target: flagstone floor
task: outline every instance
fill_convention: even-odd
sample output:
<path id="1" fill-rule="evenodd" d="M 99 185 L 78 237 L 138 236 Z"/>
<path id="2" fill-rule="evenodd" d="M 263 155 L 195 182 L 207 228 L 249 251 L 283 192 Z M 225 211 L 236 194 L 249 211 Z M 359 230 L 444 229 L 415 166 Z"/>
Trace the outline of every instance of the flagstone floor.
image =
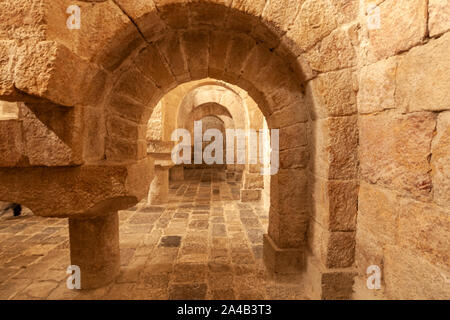
<path id="1" fill-rule="evenodd" d="M 239 201 L 240 177 L 228 174 L 226 181 L 217 181 L 215 170 L 185 170 L 185 181 L 171 183 L 169 204 L 162 206 L 150 206 L 144 201 L 129 210 L 119 212 L 120 222 L 121 271 L 114 284 L 100 289 L 89 291 L 68 290 L 66 284 L 67 268 L 70 264 L 68 225 L 67 219 L 44 218 L 35 216 L 26 208 L 21 217 L 13 217 L 11 212 L 0 215 L 0 299 L 306 299 L 299 275 L 275 276 L 267 273 L 262 260 L 262 236 L 267 231 L 268 211 L 261 202 L 243 203 Z"/>

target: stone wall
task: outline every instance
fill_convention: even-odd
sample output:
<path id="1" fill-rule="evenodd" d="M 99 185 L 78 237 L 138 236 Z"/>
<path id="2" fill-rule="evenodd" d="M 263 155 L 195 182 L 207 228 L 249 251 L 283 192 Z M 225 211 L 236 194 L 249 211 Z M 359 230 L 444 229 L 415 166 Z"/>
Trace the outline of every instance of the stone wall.
<path id="1" fill-rule="evenodd" d="M 380 29 L 367 30 L 362 23 L 359 72 L 358 113 L 359 135 L 360 185 L 358 201 L 359 205 L 356 238 L 356 263 L 358 270 L 355 298 L 383 297 L 393 299 L 441 299 L 450 297 L 450 287 L 447 280 L 450 275 L 449 257 L 450 247 L 450 147 L 450 99 L 450 53 L 450 2 L 435 0 L 414 0 L 402 1 L 387 0 L 379 1 L 380 15 Z M 378 265 L 382 272 L 382 288 L 378 291 L 368 290 L 366 286 L 366 268 L 371 265 Z M 360 20 L 364 20 L 364 13 L 361 9 Z"/>

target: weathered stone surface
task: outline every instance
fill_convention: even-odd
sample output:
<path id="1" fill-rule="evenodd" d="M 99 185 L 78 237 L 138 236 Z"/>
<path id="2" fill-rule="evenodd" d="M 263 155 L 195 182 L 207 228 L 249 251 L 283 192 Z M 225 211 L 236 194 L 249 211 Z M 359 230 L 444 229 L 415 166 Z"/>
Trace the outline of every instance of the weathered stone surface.
<path id="1" fill-rule="evenodd" d="M 307 0 L 304 1 L 294 22 L 286 35 L 291 41 L 299 46 L 301 50 L 306 51 L 316 44 L 319 41 L 332 32 L 337 27 L 336 16 L 334 11 L 334 7 L 330 4 L 329 0 Z"/>
<path id="2" fill-rule="evenodd" d="M 158 87 L 165 88 L 170 88 L 174 85 L 175 81 L 168 66 L 167 67 L 164 59 L 158 51 L 157 46 L 149 45 L 145 50 L 141 51 L 139 55 L 135 61 L 137 68 L 141 70 L 144 75 L 152 80 Z"/>
<path id="3" fill-rule="evenodd" d="M 436 135 L 433 140 L 432 147 L 432 156 L 431 161 L 433 185 L 433 194 L 435 202 L 445 208 L 450 208 L 450 156 L 449 152 L 450 148 L 450 112 L 447 111 L 439 114 L 437 122 Z"/>
<path id="4" fill-rule="evenodd" d="M 395 244 L 396 242 L 399 214 L 399 201 L 396 195 L 388 190 L 384 189 L 365 183 L 361 183 L 359 190 L 358 204 L 357 235 L 358 238 L 363 238 L 367 235 L 372 239 L 376 239 L 376 243 L 381 247 L 387 244 Z"/>
<path id="5" fill-rule="evenodd" d="M 155 4 L 153 2 L 145 1 L 134 1 L 131 3 L 125 0 L 115 0 L 114 2 L 126 13 L 139 28 L 140 32 L 143 34 L 147 41 L 151 42 L 157 40 L 163 33 L 167 27 L 167 26 L 160 18 L 157 13 Z"/>
<path id="6" fill-rule="evenodd" d="M 161 53 L 169 65 L 172 73 L 178 81 L 183 82 L 190 80 L 190 76 L 189 71 L 185 57 L 183 51 L 180 40 L 180 35 L 174 32 L 166 34 L 165 38 L 162 39 L 156 43 Z"/>
<path id="7" fill-rule="evenodd" d="M 280 151 L 305 146 L 307 143 L 307 127 L 305 123 L 300 123 L 279 129 L 279 147 Z"/>
<path id="8" fill-rule="evenodd" d="M 428 23 L 429 32 L 430 36 L 435 36 L 443 33 L 450 30 L 450 2 L 447 0 L 429 0 L 428 8 L 428 12 L 429 16 Z"/>
<path id="9" fill-rule="evenodd" d="M 447 49 L 450 45 L 450 34 L 445 34 L 440 38 L 435 40 L 431 40 L 428 44 L 412 49 L 404 57 L 398 65 L 396 87 L 396 102 L 399 108 L 410 112 L 424 110 L 438 111 L 450 109 L 450 103 L 448 97 L 450 82 L 450 56 Z"/>
<path id="10" fill-rule="evenodd" d="M 16 43 L 13 41 L 4 40 L 0 40 L 0 75 L 1 73 L 0 82 L 0 97 L 12 96 L 16 94 L 16 90 L 14 86 L 14 63 L 13 61 L 16 49 Z"/>
<path id="11" fill-rule="evenodd" d="M 312 176 L 309 181 L 310 189 L 312 192 L 312 198 L 313 204 L 312 217 L 329 231 L 356 231 L 356 219 L 358 207 L 358 183 L 355 181 L 344 181 L 326 180 Z"/>
<path id="12" fill-rule="evenodd" d="M 434 205 L 405 199 L 401 201 L 398 225 L 398 244 L 399 246 L 420 252 L 421 256 L 428 260 L 434 265 L 446 268 L 450 259 L 450 218 L 448 210 L 437 207 Z"/>
<path id="13" fill-rule="evenodd" d="M 259 17 L 262 13 L 265 6 L 266 2 L 265 0 L 233 0 L 232 5 L 231 3 L 231 8 L 236 9 L 255 16 Z"/>
<path id="14" fill-rule="evenodd" d="M 325 248 L 326 256 L 326 261 L 325 266 L 328 268 L 344 268 L 352 266 L 354 261 L 355 253 L 355 232 L 331 232 L 327 234 L 326 249 Z"/>
<path id="15" fill-rule="evenodd" d="M 356 76 L 352 69 L 346 69 L 341 71 L 325 73 L 320 75 L 316 78 L 308 82 L 306 89 L 307 101 L 309 102 L 311 111 L 310 113 L 312 119 L 340 116 L 352 115 L 357 113 L 356 98 L 356 92 L 358 88 Z"/>
<path id="16" fill-rule="evenodd" d="M 183 33 L 181 42 L 184 48 L 184 51 L 187 57 L 187 60 L 192 81 L 195 80 L 205 78 L 208 76 L 208 67 L 207 63 L 209 55 L 209 33 L 202 31 L 196 31 L 188 31 Z"/>
<path id="17" fill-rule="evenodd" d="M 324 72 L 332 71 L 355 66 L 357 62 L 357 59 L 354 46 L 357 44 L 357 33 L 355 25 L 350 25 L 335 30 L 328 36 L 307 52 L 303 56 L 306 62 L 308 62 L 313 71 Z"/>
<path id="18" fill-rule="evenodd" d="M 224 171 L 199 175 L 188 173 L 189 184 L 179 183 L 168 190 L 167 169 L 157 197 L 170 199 L 169 205 L 146 209 L 154 214 L 123 218 L 123 264 L 127 272 L 102 297 L 141 295 L 162 298 L 209 298 L 237 283 L 236 297 L 266 297 L 262 284 L 263 269 L 247 276 L 262 261 L 261 230 L 270 219 L 269 236 L 264 245 L 264 257 L 271 271 L 298 272 L 302 268 L 306 244 L 318 260 L 314 272 L 308 267 L 306 279 L 315 281 L 320 298 L 349 298 L 352 290 L 354 258 L 361 280 L 368 265 L 376 264 L 383 268 L 383 280 L 389 297 L 448 297 L 438 280 L 439 273 L 448 274 L 448 186 L 448 68 L 448 0 L 377 0 L 381 14 L 381 30 L 368 30 L 365 20 L 368 1 L 314 0 L 227 0 L 81 1 L 82 27 L 79 31 L 65 28 L 69 0 L 17 0 L 13 7 L 7 0 L 0 3 L 0 98 L 11 102 L 23 101 L 29 105 L 16 122 L 0 122 L 1 164 L 10 167 L 0 168 L 0 198 L 28 205 L 36 215 L 70 217 L 73 230 L 73 220 L 87 218 L 75 233 L 73 255 L 89 257 L 91 281 L 108 282 L 112 273 L 94 278 L 96 267 L 116 270 L 117 257 L 107 261 L 105 256 L 117 242 L 115 230 L 104 236 L 106 223 L 96 223 L 103 214 L 130 207 L 147 196 L 154 169 L 154 160 L 147 159 L 148 145 L 145 128 L 152 111 L 166 91 L 170 97 L 153 112 L 159 119 L 150 122 L 150 138 L 168 141 L 173 129 L 214 114 L 222 128 L 257 129 L 263 126 L 262 110 L 271 128 L 280 128 L 280 172 L 265 179 L 250 178 L 260 167 L 240 165 L 229 167 L 249 173 L 243 184 L 240 171 L 227 180 Z M 35 260 L 62 237 L 61 230 L 48 238 L 45 232 L 33 235 L 36 226 L 10 225 L 0 221 L 0 243 L 7 234 L 19 233 L 12 248 L 20 248 L 25 237 L 35 244 L 24 257 L 12 258 L 9 251 L 0 255 L 9 261 L 0 276 L 0 292 L 11 298 L 11 292 L 3 286 L 16 262 L 20 266 Z M 178 280 L 200 281 L 174 285 L 168 280 L 175 261 L 207 267 L 207 261 L 234 263 L 245 276 L 235 279 L 229 274 L 196 278 L 195 272 L 174 271 Z M 33 283 L 22 297 L 55 297 L 61 294 L 64 283 Z M 244 200 L 270 194 L 270 213 L 251 211 L 261 204 L 238 203 L 241 186 Z M 229 112 L 218 112 L 213 107 L 187 118 L 200 103 L 221 103 Z M 147 266 L 143 286 L 136 286 L 138 267 L 155 246 Z M 17 278 L 27 279 L 36 267 L 18 271 Z M 214 78 L 188 83 L 174 94 L 169 91 L 182 83 L 208 77 Z M 175 200 L 195 203 L 178 209 Z M 93 244 L 97 245 L 93 253 L 79 254 Z M 68 242 L 57 245 L 67 253 Z M 158 231 L 146 237 L 138 232 Z M 229 281 L 223 289 L 217 281 Z M 59 259 L 57 265 L 65 266 L 68 262 Z M 358 195 L 359 178 L 364 186 Z M 354 222 L 359 205 L 359 220 Z M 129 212 L 140 211 L 140 205 Z M 135 245 L 146 241 L 146 247 Z M 182 236 L 182 241 L 169 241 Z"/>
<path id="19" fill-rule="evenodd" d="M 25 160 L 24 158 L 25 152 L 23 143 L 22 130 L 22 121 L 18 120 L 0 120 L 0 167 L 12 167 L 20 165 L 21 160 Z"/>
<path id="20" fill-rule="evenodd" d="M 76 4 L 80 7 L 81 17 L 81 28 L 73 30 L 66 27 L 66 22 L 70 15 L 66 13 L 67 8 L 74 3 L 67 0 L 58 0 L 44 5 L 45 19 L 46 23 L 45 28 L 45 35 L 47 40 L 53 40 L 64 45 L 77 55 L 102 66 L 108 70 L 114 70 L 135 50 L 144 43 L 143 37 L 130 18 L 114 1 L 97 1 L 96 3 L 82 2 Z"/>
<path id="21" fill-rule="evenodd" d="M 95 289 L 106 285 L 113 281 L 119 272 L 120 266 L 119 231 L 119 221 L 117 211 L 103 216 L 92 219 L 69 219 L 69 225 L 71 264 L 80 267 L 81 283 L 81 288 L 86 289 Z"/>
<path id="22" fill-rule="evenodd" d="M 51 41 L 45 41 L 36 43 L 26 43 L 18 48 L 16 52 L 17 60 L 14 70 L 14 83 L 17 89 L 31 95 L 47 99 L 58 104 L 69 106 L 97 102 L 100 96 L 98 92 L 93 93 L 91 89 L 95 88 L 101 91 L 103 88 L 104 78 L 103 71 L 72 53 L 69 49 L 58 43 Z"/>
<path id="23" fill-rule="evenodd" d="M 280 159 L 279 158 L 280 164 L 280 168 L 294 168 L 292 169 L 299 168 L 304 168 L 308 165 L 309 157 L 309 151 L 307 146 L 303 147 L 282 151 L 281 151 L 279 155 Z"/>
<path id="24" fill-rule="evenodd" d="M 314 299 L 336 300 L 345 299 L 350 299 L 352 295 L 352 288 L 356 274 L 355 270 L 351 268 L 334 270 L 325 268 L 314 256 L 308 254 L 306 261 L 306 269 L 308 276 L 306 283 L 307 290 L 311 293 L 311 297 Z"/>
<path id="25" fill-rule="evenodd" d="M 279 248 L 269 235 L 264 235 L 264 242 L 263 249 L 264 261 L 267 268 L 271 271 L 277 273 L 287 274 L 292 273 L 297 273 L 303 268 L 304 262 L 304 254 L 302 250 L 296 249 L 285 249 Z"/>
<path id="26" fill-rule="evenodd" d="M 338 179 L 349 180 L 355 178 L 358 170 L 357 155 L 358 139 L 357 116 L 349 116 L 347 117 L 332 117 L 315 121 L 310 124 L 310 142 L 313 146 L 310 162 L 311 169 L 317 176 L 328 179 Z"/>
<path id="27" fill-rule="evenodd" d="M 308 211 L 308 205 L 307 200 L 308 196 L 307 191 L 307 181 L 308 179 L 306 170 L 286 169 L 280 169 L 277 175 L 271 176 L 271 207 L 277 209 L 280 214 L 301 214 Z"/>
<path id="28" fill-rule="evenodd" d="M 396 246 L 389 246 L 385 251 L 385 262 L 384 269 L 386 288 L 386 294 L 389 299 L 444 299 L 450 296 L 450 288 L 447 281 L 449 273 L 448 266 L 445 268 L 439 268 L 423 258 L 415 251 Z"/>
<path id="29" fill-rule="evenodd" d="M 62 217 L 94 216 L 106 211 L 122 210 L 132 206 L 147 196 L 151 178 L 152 160 L 142 160 L 136 164 L 125 166 L 107 166 L 56 167 L 52 168 L 41 167 L 31 168 L 0 168 L 0 194 L 2 199 L 9 199 L 13 202 L 20 203 L 30 208 L 36 215 Z"/>
<path id="30" fill-rule="evenodd" d="M 387 0 L 379 4 L 380 14 L 380 29 L 373 28 L 368 31 L 368 37 L 369 43 L 368 48 L 368 61 L 377 61 L 381 59 L 389 57 L 403 51 L 407 50 L 423 41 L 427 31 L 427 0 Z M 366 1 L 366 6 L 370 2 Z M 368 28 L 366 24 L 365 28 Z"/>
<path id="31" fill-rule="evenodd" d="M 84 124 L 84 128 L 83 132 L 84 136 L 83 157 L 86 163 L 91 163 L 103 159 L 105 153 L 105 149 L 106 125 L 104 115 L 98 108 L 85 106 L 87 107 L 83 107 Z"/>
<path id="32" fill-rule="evenodd" d="M 151 104 L 155 104 L 159 101 L 162 96 L 161 92 L 152 81 L 136 68 L 134 68 L 126 71 L 121 75 L 115 87 L 115 93 L 121 95 L 128 96 L 144 105 Z"/>
<path id="33" fill-rule="evenodd" d="M 311 251 L 326 268 L 345 268 L 353 265 L 355 254 L 355 232 L 331 232 L 327 230 L 320 224 L 313 220 L 311 220 L 309 225 L 308 234 L 308 245 Z"/>
<path id="34" fill-rule="evenodd" d="M 42 39 L 45 34 L 45 28 L 43 28 L 43 23 L 44 13 L 43 6 L 39 5 L 40 1 L 38 0 L 34 0 L 30 1 L 14 1 L 16 2 L 2 1 L 0 4 L 0 39 Z"/>
<path id="35" fill-rule="evenodd" d="M 81 108 L 68 108 L 49 104 L 35 105 L 30 104 L 21 106 L 21 112 L 23 124 L 23 134 L 26 151 L 26 156 L 31 166 L 65 166 L 83 163 L 83 141 L 81 138 L 83 128 L 82 119 L 82 112 Z"/>
<path id="36" fill-rule="evenodd" d="M 360 5 L 357 1 L 335 0 L 330 0 L 331 4 L 335 7 L 335 10 L 336 18 L 339 24 L 349 23 L 356 20 L 358 17 L 358 10 Z"/>
<path id="37" fill-rule="evenodd" d="M 398 59 L 397 57 L 384 60 L 378 62 L 362 68 L 360 72 L 359 78 L 358 109 L 359 113 L 372 113 L 395 108 L 396 78 Z"/>
<path id="38" fill-rule="evenodd" d="M 403 115 L 391 112 L 378 115 L 360 117 L 360 146 L 359 150 L 361 171 L 362 178 L 367 181 L 388 187 L 407 195 L 423 199 L 430 199 L 432 186 L 430 173 L 431 167 L 428 159 L 431 153 L 431 142 L 436 124 L 436 116 L 432 113 L 425 112 Z"/>
<path id="39" fill-rule="evenodd" d="M 279 1 L 271 1 L 267 3 L 262 14 L 262 19 L 268 22 L 268 27 L 276 33 L 280 33 L 287 30 L 293 24 L 296 16 L 304 0 L 281 0 Z"/>

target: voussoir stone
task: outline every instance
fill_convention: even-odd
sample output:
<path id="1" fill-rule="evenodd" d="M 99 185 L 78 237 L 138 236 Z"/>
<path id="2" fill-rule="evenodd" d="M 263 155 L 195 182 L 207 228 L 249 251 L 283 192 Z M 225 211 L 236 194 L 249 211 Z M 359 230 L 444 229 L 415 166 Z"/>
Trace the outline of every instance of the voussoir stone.
<path id="1" fill-rule="evenodd" d="M 308 82 L 306 91 L 307 93 L 307 99 L 310 103 L 311 115 L 311 119 L 324 118 L 332 116 L 342 116 L 356 114 L 357 112 L 356 100 L 357 82 L 356 76 L 352 68 L 339 71 L 326 73 L 320 75 L 316 78 Z"/>

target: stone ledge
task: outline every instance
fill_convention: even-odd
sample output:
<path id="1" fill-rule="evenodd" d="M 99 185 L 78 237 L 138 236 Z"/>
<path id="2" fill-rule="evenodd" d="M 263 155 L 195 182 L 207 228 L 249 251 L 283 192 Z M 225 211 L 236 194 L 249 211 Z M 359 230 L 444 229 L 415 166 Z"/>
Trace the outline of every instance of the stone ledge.
<path id="1" fill-rule="evenodd" d="M 263 240 L 263 249 L 264 261 L 266 266 L 269 271 L 274 273 L 289 274 L 300 273 L 303 268 L 303 250 L 298 248 L 288 248 L 290 249 L 279 248 L 275 243 L 269 236 L 268 234 L 265 234 Z"/>
<path id="2" fill-rule="evenodd" d="M 347 300 L 352 299 L 353 291 L 354 277 L 358 274 L 355 268 L 347 268 L 331 269 L 327 268 L 318 261 L 316 257 L 311 254 L 307 254 L 306 261 L 306 272 L 305 279 L 307 279 L 306 285 L 311 295 L 311 299 L 334 300 Z"/>

